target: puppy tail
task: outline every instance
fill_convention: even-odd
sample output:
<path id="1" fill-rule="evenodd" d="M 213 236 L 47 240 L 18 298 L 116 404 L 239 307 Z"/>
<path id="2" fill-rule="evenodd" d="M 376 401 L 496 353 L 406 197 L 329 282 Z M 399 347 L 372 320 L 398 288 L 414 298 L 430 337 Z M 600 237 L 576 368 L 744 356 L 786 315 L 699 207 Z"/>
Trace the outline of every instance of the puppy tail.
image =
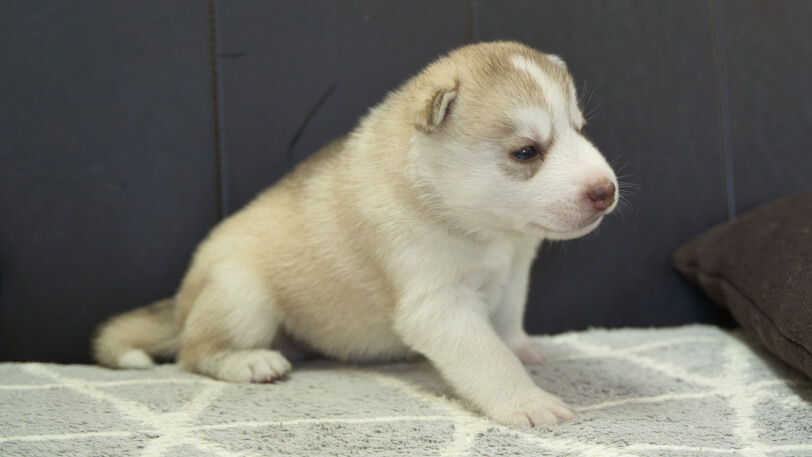
<path id="1" fill-rule="evenodd" d="M 99 326 L 92 341 L 93 358 L 102 365 L 115 368 L 148 368 L 154 365 L 154 359 L 170 359 L 178 352 L 180 328 L 175 317 L 175 299 L 169 298 L 113 317 Z"/>

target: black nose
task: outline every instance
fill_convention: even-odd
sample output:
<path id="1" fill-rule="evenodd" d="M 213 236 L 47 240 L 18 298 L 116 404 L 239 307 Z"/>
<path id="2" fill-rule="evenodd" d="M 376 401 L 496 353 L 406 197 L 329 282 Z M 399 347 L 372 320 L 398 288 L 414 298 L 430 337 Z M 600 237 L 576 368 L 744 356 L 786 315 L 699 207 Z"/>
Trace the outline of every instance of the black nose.
<path id="1" fill-rule="evenodd" d="M 615 186 L 610 180 L 604 180 L 593 185 L 588 189 L 587 194 L 588 198 L 592 201 L 594 207 L 598 210 L 604 210 L 612 205 L 615 199 Z"/>

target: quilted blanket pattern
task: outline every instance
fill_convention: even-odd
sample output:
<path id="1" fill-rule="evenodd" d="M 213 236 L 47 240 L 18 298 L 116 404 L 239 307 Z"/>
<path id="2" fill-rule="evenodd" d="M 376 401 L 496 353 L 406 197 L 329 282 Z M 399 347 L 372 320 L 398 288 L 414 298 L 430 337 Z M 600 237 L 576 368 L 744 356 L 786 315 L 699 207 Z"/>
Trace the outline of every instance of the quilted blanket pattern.
<path id="1" fill-rule="evenodd" d="M 285 381 L 264 385 L 241 385 L 222 382 L 183 372 L 171 364 L 144 371 L 115 371 L 94 366 L 23 363 L 0 363 L 0 456 L 209 456 L 230 457 L 263 455 L 352 456 L 493 456 L 498 455 L 567 456 L 742 456 L 789 457 L 812 456 L 812 382 L 771 356 L 742 334 L 699 324 L 677 328 L 593 330 L 538 337 L 550 359 L 543 365 L 529 369 L 536 382 L 575 406 L 577 418 L 561 426 L 526 429 L 503 427 L 485 419 L 456 398 L 428 362 L 353 366 L 326 361 L 301 362 Z"/>

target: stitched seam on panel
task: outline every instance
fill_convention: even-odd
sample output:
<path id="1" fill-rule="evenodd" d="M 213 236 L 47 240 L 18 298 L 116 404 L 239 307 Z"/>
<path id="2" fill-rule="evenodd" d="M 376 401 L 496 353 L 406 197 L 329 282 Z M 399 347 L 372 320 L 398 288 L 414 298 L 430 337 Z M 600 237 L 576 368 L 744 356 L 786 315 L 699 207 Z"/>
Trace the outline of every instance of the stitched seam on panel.
<path id="1" fill-rule="evenodd" d="M 479 40 L 479 34 L 477 16 L 477 4 L 476 0 L 466 0 L 467 18 L 467 36 L 466 38 L 468 43 L 477 43 Z"/>
<path id="2" fill-rule="evenodd" d="M 724 37 L 725 33 L 720 2 L 716 0 L 710 0 L 709 4 L 711 24 L 711 37 L 713 54 L 717 111 L 722 164 L 722 175 L 728 220 L 734 219 L 736 215 L 735 182 L 733 172 L 733 153 L 730 135 L 729 104 L 727 81 L 727 66 L 724 54 L 726 43 Z"/>
<path id="3" fill-rule="evenodd" d="M 221 113 L 220 109 L 219 70 L 219 61 L 217 41 L 216 6 L 216 0 L 208 0 L 209 17 L 210 80 L 212 93 L 213 131 L 215 169 L 217 218 L 221 220 L 226 216 L 226 205 L 223 163 L 222 132 Z"/>

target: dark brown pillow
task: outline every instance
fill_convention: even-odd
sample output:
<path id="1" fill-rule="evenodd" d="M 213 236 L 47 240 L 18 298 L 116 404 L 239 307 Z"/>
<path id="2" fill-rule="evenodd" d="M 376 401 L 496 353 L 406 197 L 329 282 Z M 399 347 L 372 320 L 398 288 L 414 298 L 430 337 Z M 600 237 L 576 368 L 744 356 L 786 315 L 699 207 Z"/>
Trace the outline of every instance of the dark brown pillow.
<path id="1" fill-rule="evenodd" d="M 715 302 L 727 308 L 742 327 L 755 336 L 767 349 L 812 378 L 812 192 L 786 197 L 764 205 L 733 220 L 714 227 L 679 248 L 674 255 L 673 264 L 686 278 L 698 286 Z"/>

